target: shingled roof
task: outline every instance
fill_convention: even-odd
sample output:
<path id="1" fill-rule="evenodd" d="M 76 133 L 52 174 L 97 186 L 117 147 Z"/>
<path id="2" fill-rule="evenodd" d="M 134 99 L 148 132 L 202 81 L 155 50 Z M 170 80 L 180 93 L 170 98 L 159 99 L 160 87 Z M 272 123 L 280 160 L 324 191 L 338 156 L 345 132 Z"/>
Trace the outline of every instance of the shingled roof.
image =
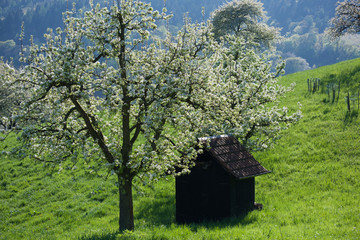
<path id="1" fill-rule="evenodd" d="M 223 135 L 222 136 L 203 138 L 201 138 L 198 140 L 202 143 L 209 143 L 210 148 L 206 149 L 210 154 L 225 170 L 236 178 L 240 179 L 258 176 L 264 174 L 271 172 L 266 169 L 257 161 L 254 158 L 238 141 L 237 139 L 231 136 L 227 135 Z"/>

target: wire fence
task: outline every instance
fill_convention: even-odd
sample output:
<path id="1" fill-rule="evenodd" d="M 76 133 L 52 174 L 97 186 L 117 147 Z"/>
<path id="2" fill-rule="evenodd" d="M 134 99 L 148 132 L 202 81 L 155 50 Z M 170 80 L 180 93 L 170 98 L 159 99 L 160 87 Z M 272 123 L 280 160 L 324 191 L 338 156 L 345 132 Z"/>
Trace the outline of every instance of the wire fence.
<path id="1" fill-rule="evenodd" d="M 342 89 L 341 88 L 341 81 L 334 81 L 326 84 L 326 87 L 325 85 L 326 81 L 322 81 L 321 79 L 317 78 L 308 78 L 307 81 L 308 89 L 308 93 L 313 94 L 317 92 L 327 93 L 327 99 L 324 100 L 324 102 L 330 102 L 332 103 L 339 102 L 340 97 Z M 360 86 L 358 89 L 354 89 L 347 91 L 346 95 L 344 98 L 346 102 L 346 107 L 348 112 L 354 111 L 355 110 L 359 111 L 360 109 Z"/>

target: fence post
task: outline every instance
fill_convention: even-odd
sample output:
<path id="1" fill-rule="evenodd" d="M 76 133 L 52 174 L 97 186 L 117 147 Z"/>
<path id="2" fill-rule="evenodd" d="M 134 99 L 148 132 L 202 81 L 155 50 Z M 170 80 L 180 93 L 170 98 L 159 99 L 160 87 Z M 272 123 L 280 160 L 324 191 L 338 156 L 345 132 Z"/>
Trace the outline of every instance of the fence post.
<path id="1" fill-rule="evenodd" d="M 313 88 L 313 93 L 317 92 L 316 91 L 316 81 L 314 79 Z"/>
<path id="2" fill-rule="evenodd" d="M 340 83 L 341 83 L 339 79 L 338 88 L 338 94 L 337 103 L 339 101 L 340 91 Z"/>
<path id="3" fill-rule="evenodd" d="M 349 113 L 351 111 L 350 102 L 350 96 L 348 91 L 347 100 L 347 106 Z"/>

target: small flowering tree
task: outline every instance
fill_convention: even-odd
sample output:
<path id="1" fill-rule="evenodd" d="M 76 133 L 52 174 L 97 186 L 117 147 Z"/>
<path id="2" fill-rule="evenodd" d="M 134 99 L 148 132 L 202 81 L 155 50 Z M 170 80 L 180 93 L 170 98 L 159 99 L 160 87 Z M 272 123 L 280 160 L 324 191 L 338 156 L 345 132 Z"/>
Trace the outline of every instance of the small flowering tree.
<path id="1" fill-rule="evenodd" d="M 79 161 L 92 161 L 116 175 L 119 188 L 119 231 L 134 229 L 132 186 L 135 177 L 152 178 L 165 174 L 177 174 L 188 172 L 199 149 L 196 145 L 199 137 L 228 133 L 232 134 L 250 146 L 266 147 L 262 140 L 275 138 L 279 129 L 297 121 L 299 113 L 289 115 L 286 108 L 277 108 L 276 99 L 288 90 L 277 85 L 275 75 L 271 73 L 269 64 L 252 51 L 243 52 L 243 41 L 236 37 L 229 37 L 227 44 L 214 42 L 211 31 L 211 25 L 186 23 L 182 30 L 174 37 L 169 35 L 162 41 L 150 34 L 157 27 L 154 21 L 168 18 L 165 12 L 154 11 L 149 4 L 133 0 L 119 0 L 117 5 L 110 8 L 92 7 L 90 11 L 80 13 L 79 18 L 69 11 L 66 15 L 65 28 L 46 34 L 46 43 L 42 45 L 31 44 L 27 55 L 21 56 L 25 66 L 17 73 L 11 70 L 12 77 L 4 77 L 9 81 L 24 83 L 31 97 L 22 103 L 22 112 L 18 117 L 26 122 L 21 130 L 24 147 L 31 157 L 49 163 L 59 165 L 69 162 L 75 164 Z"/>
<path id="2" fill-rule="evenodd" d="M 337 6 L 335 11 L 335 15 L 330 21 L 331 27 L 327 29 L 327 33 L 333 38 L 338 38 L 346 33 L 351 33 L 355 34 L 360 32 L 360 0 L 345 0 L 342 2 L 338 2 L 338 6 Z"/>
<path id="3" fill-rule="evenodd" d="M 279 38 L 280 34 L 280 29 L 272 27 L 266 24 L 267 17 L 263 7 L 263 3 L 256 0 L 232 0 L 219 7 L 211 15 L 213 27 L 213 32 L 216 38 L 219 38 L 227 34 L 235 34 L 251 42 L 255 42 L 264 46 L 269 47 L 273 41 Z"/>

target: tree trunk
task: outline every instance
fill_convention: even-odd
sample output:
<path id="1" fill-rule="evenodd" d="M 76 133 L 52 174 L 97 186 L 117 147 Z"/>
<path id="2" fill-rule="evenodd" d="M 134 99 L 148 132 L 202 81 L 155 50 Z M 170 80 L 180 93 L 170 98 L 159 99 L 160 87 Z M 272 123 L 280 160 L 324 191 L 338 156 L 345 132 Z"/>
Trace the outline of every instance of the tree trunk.
<path id="1" fill-rule="evenodd" d="M 120 199 L 119 204 L 120 213 L 119 220 L 119 231 L 122 232 L 126 230 L 130 230 L 130 231 L 134 230 L 134 222 L 133 209 L 132 188 L 132 178 L 124 180 L 122 177 L 118 176 L 119 186 L 119 195 Z"/>

